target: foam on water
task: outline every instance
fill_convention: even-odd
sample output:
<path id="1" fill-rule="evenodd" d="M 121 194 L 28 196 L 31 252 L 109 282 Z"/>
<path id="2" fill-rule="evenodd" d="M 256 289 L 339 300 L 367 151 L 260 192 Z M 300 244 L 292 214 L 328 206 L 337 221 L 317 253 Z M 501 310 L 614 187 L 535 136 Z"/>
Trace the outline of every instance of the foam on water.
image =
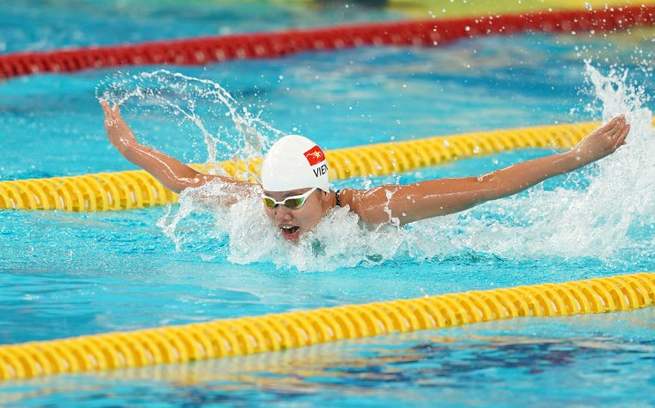
<path id="1" fill-rule="evenodd" d="M 180 196 L 179 207 L 169 207 L 168 214 L 157 223 L 169 237 L 176 242 L 178 248 L 183 250 L 185 246 L 197 244 L 198 240 L 212 239 L 226 244 L 211 248 L 213 252 L 207 254 L 206 259 L 216 256 L 224 256 L 231 262 L 242 264 L 257 262 L 271 262 L 280 267 L 293 267 L 305 271 L 321 271 L 365 265 L 374 265 L 399 256 L 404 253 L 403 248 L 407 242 L 415 238 L 410 231 L 392 226 L 386 226 L 371 230 L 360 225 L 358 217 L 346 208 L 335 208 L 311 231 L 305 234 L 298 244 L 286 242 L 263 212 L 259 188 L 253 188 L 250 194 L 230 206 L 216 204 L 221 198 L 232 197 L 235 193 L 230 187 L 219 182 L 213 182 L 196 189 L 186 189 Z M 201 229 L 194 220 L 210 214 L 214 228 L 207 230 Z"/>
<path id="2" fill-rule="evenodd" d="M 347 267 L 375 265 L 388 261 L 420 261 L 473 252 L 511 258 L 526 258 L 546 256 L 587 257 L 614 260 L 619 256 L 653 257 L 655 213 L 655 140 L 651 123 L 652 113 L 642 105 L 647 98 L 640 86 L 627 84 L 628 71 L 614 70 L 605 75 L 587 63 L 587 77 L 596 94 L 604 122 L 619 114 L 625 114 L 632 127 L 627 144 L 612 155 L 572 175 L 570 180 L 583 179 L 588 180 L 573 189 L 561 187 L 550 191 L 537 186 L 528 193 L 487 203 L 463 213 L 421 221 L 405 228 L 389 225 L 371 229 L 360 225 L 356 216 L 345 208 L 334 209 L 296 244 L 287 243 L 264 214 L 258 187 L 239 198 L 236 204 L 229 207 L 218 203 L 237 194 L 231 187 L 217 182 L 185 191 L 180 195 L 179 206 L 172 206 L 158 224 L 180 249 L 211 241 L 203 258 L 224 257 L 234 263 L 265 262 L 301 270 L 322 271 Z M 113 82 L 102 96 L 122 104 L 132 101 L 160 106 L 173 115 L 190 121 L 205 134 L 210 162 L 230 151 L 230 158 L 260 156 L 282 133 L 239 106 L 229 93 L 213 82 L 160 71 Z M 208 131 L 206 123 L 225 118 L 216 132 Z M 587 109 L 596 114 L 597 109 L 590 105 Z"/>

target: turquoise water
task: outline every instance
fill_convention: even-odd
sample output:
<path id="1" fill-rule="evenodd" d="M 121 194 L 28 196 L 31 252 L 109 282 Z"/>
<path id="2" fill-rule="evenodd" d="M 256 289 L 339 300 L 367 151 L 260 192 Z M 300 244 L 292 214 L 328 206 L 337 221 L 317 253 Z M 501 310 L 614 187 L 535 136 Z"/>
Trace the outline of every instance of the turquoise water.
<path id="1" fill-rule="evenodd" d="M 97 95 L 120 96 L 147 85 L 154 95 L 184 107 L 187 101 L 197 102 L 199 118 L 222 143 L 211 158 L 204 135 L 150 99 L 127 98 L 122 110 L 143 141 L 189 161 L 228 158 L 243 140 L 208 92 L 219 85 L 232 95 L 239 112 L 244 108 L 281 132 L 303 132 L 328 149 L 481 130 L 594 120 L 627 111 L 635 126 L 628 146 L 596 166 L 550 181 L 528 192 L 457 215 L 417 224 L 404 231 L 383 231 L 373 236 L 338 214 L 321 231 L 325 253 L 289 248 L 270 237 L 258 218 L 238 221 L 193 207 L 191 201 L 173 207 L 121 212 L 85 213 L 3 211 L 0 216 L 0 343 L 6 344 L 323 307 L 655 270 L 655 171 L 652 129 L 645 119 L 653 108 L 651 65 L 654 42 L 621 35 L 536 35 L 467 40 L 439 49 L 369 48 L 331 53 L 308 53 L 277 60 L 238 61 L 204 67 L 165 67 L 169 72 L 184 74 L 188 89 L 180 94 L 170 85 L 156 87 L 150 79 L 161 66 L 15 78 L 0 84 L 0 181 L 133 169 L 106 143 Z M 0 406 L 74 406 L 436 406 L 653 406 L 654 310 L 625 313 L 555 319 L 518 319 L 436 331 L 340 343 L 273 354 L 172 366 L 11 382 L 0 385 Z M 0 41 L 5 52 L 303 26 L 326 25 L 341 21 L 392 20 L 403 16 L 360 8 L 317 10 L 294 4 L 144 2 L 124 6 L 117 2 L 16 2 L 0 5 Z M 552 152 L 531 150 L 462 161 L 405 175 L 334 183 L 350 187 L 477 174 Z M 54 35 L 59 12 L 70 29 Z M 196 211 L 174 224 L 181 207 Z M 342 240 L 350 250 L 330 252 Z M 254 239 L 267 251 L 257 252 Z M 265 18 L 267 10 L 280 18 Z M 154 78 L 171 78 L 163 71 Z"/>

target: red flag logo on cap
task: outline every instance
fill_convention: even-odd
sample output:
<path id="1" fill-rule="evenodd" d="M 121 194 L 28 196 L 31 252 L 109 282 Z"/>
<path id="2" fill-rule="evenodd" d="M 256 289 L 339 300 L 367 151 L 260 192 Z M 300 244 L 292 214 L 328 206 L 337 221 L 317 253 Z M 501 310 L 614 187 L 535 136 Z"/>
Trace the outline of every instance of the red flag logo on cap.
<path id="1" fill-rule="evenodd" d="M 325 157 L 323 152 L 317 145 L 312 148 L 304 153 L 304 155 L 307 159 L 310 165 L 310 166 L 314 166 L 325 160 Z"/>

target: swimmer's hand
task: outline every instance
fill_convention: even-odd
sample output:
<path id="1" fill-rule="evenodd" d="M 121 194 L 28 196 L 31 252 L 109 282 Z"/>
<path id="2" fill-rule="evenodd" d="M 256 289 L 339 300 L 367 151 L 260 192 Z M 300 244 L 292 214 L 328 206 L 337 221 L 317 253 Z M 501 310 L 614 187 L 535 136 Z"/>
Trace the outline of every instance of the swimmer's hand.
<path id="1" fill-rule="evenodd" d="M 625 144 L 626 138 L 630 130 L 630 125 L 627 123 L 624 114 L 614 118 L 604 125 L 595 130 L 581 141 L 573 150 L 582 165 L 593 162 L 611 154 L 616 151 L 619 147 Z"/>
<path id="2" fill-rule="evenodd" d="M 432 217 L 454 213 L 465 210 L 485 202 L 509 196 L 525 190 L 547 179 L 570 172 L 609 155 L 624 144 L 630 128 L 624 116 L 618 116 L 594 131 L 571 150 L 556 154 L 537 158 L 496 170 L 478 177 L 448 178 L 429 180 L 403 185 L 385 185 L 366 190 L 355 191 L 346 189 L 342 195 L 342 200 L 368 225 L 378 225 L 392 222 L 404 224 Z"/>
<path id="3" fill-rule="evenodd" d="M 133 132 L 121 116 L 118 104 L 116 104 L 112 107 L 105 101 L 101 99 L 100 103 L 102 107 L 105 117 L 104 125 L 107 133 L 108 140 L 119 152 L 123 153 L 131 147 L 139 144 L 138 143 Z"/>
<path id="4" fill-rule="evenodd" d="M 165 187 L 174 192 L 179 193 L 187 188 L 201 186 L 209 181 L 217 179 L 229 186 L 233 186 L 244 196 L 249 194 L 253 185 L 250 183 L 221 176 L 202 174 L 175 158 L 148 146 L 142 145 L 137 141 L 133 132 L 121 116 L 118 105 L 111 106 L 105 101 L 100 100 L 100 103 L 104 112 L 105 118 L 104 123 L 109 141 L 126 159 L 145 170 L 162 183 Z M 229 204 L 238 201 L 231 196 L 226 199 L 220 201 Z"/>

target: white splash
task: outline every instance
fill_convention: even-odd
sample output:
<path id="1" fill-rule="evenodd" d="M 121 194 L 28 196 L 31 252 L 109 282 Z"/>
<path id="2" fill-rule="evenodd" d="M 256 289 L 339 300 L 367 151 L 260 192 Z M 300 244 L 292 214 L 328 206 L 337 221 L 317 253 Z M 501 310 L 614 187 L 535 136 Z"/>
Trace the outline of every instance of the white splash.
<path id="1" fill-rule="evenodd" d="M 575 189 L 559 188 L 551 192 L 538 187 L 528 193 L 492 202 L 462 213 L 418 222 L 404 229 L 392 225 L 371 229 L 362 226 L 355 215 L 344 208 L 333 209 L 313 231 L 304 235 L 298 245 L 286 242 L 265 215 L 257 189 L 231 206 L 215 204 L 234 195 L 230 188 L 219 183 L 210 183 L 198 189 L 189 189 L 180 195 L 179 206 L 171 207 L 158 224 L 180 249 L 203 242 L 214 242 L 203 255 L 207 260 L 217 255 L 237 264 L 260 262 L 271 263 L 282 268 L 296 268 L 302 271 L 328 271 L 346 267 L 377 265 L 389 261 L 427 261 L 464 253 L 479 252 L 515 259 L 547 256 L 612 258 L 619 252 L 653 255 L 655 243 L 655 137 L 651 123 L 652 113 L 642 105 L 646 97 L 642 88 L 626 85 L 627 72 L 612 71 L 605 76 L 587 63 L 587 75 L 602 107 L 603 121 L 624 113 L 632 127 L 627 144 L 613 154 L 570 177 L 590 180 Z M 212 103 L 225 106 L 233 124 L 233 129 L 207 133 L 218 147 L 236 152 L 224 135 L 233 133 L 242 148 L 238 153 L 259 155 L 280 132 L 237 106 L 233 98 L 215 83 L 158 71 L 152 75 L 171 93 L 182 93 L 186 108 L 182 108 L 160 95 L 148 95 L 157 103 L 180 112 L 205 132 L 196 108 L 200 103 L 189 103 L 196 99 L 212 98 Z M 124 97 L 128 99 L 137 94 L 131 93 Z"/>
<path id="2" fill-rule="evenodd" d="M 602 117 L 604 122 L 623 113 L 632 127 L 626 144 L 614 154 L 581 170 L 590 185 L 573 190 L 561 188 L 549 192 L 537 187 L 529 194 L 485 204 L 480 208 L 463 213 L 460 217 L 447 220 L 432 220 L 421 224 L 424 234 L 434 228 L 446 234 L 457 247 L 492 253 L 504 257 L 519 258 L 549 255 L 568 257 L 594 257 L 607 260 L 623 251 L 644 251 L 651 242 L 649 256 L 653 255 L 655 212 L 655 133 L 651 125 L 652 113 L 641 105 L 646 97 L 642 88 L 626 85 L 627 72 L 611 71 L 606 77 L 588 63 L 587 75 L 602 106 Z"/>
<path id="3" fill-rule="evenodd" d="M 258 190 L 230 206 L 212 204 L 231 194 L 221 183 L 210 183 L 196 189 L 188 189 L 181 194 L 177 211 L 172 206 L 158 224 L 181 250 L 187 245 L 196 245 L 199 240 L 225 240 L 224 254 L 213 253 L 225 256 L 228 261 L 239 264 L 258 262 L 270 262 L 281 268 L 295 268 L 302 271 L 329 271 L 344 267 L 379 264 L 402 254 L 401 247 L 413 236 L 409 231 L 391 226 L 370 230 L 360 224 L 357 216 L 346 208 L 337 208 L 329 212 L 313 230 L 305 234 L 298 243 L 290 243 L 284 240 L 279 232 L 265 214 Z M 193 222 L 204 214 L 211 214 L 213 221 L 213 229 L 196 234 L 201 227 Z"/>
<path id="4" fill-rule="evenodd" d="M 221 160 L 235 160 L 260 157 L 270 146 L 270 141 L 282 137 L 282 133 L 244 108 L 222 87 L 210 80 L 191 77 L 165 70 L 133 75 L 112 77 L 98 86 L 96 92 L 101 98 L 113 103 L 118 103 L 123 107 L 138 104 L 140 117 L 145 116 L 154 120 L 163 119 L 164 123 L 171 124 L 171 118 L 178 127 L 190 125 L 190 129 L 185 129 L 175 136 L 192 139 L 190 133 L 202 135 L 207 151 L 207 157 L 200 160 L 213 164 Z"/>

